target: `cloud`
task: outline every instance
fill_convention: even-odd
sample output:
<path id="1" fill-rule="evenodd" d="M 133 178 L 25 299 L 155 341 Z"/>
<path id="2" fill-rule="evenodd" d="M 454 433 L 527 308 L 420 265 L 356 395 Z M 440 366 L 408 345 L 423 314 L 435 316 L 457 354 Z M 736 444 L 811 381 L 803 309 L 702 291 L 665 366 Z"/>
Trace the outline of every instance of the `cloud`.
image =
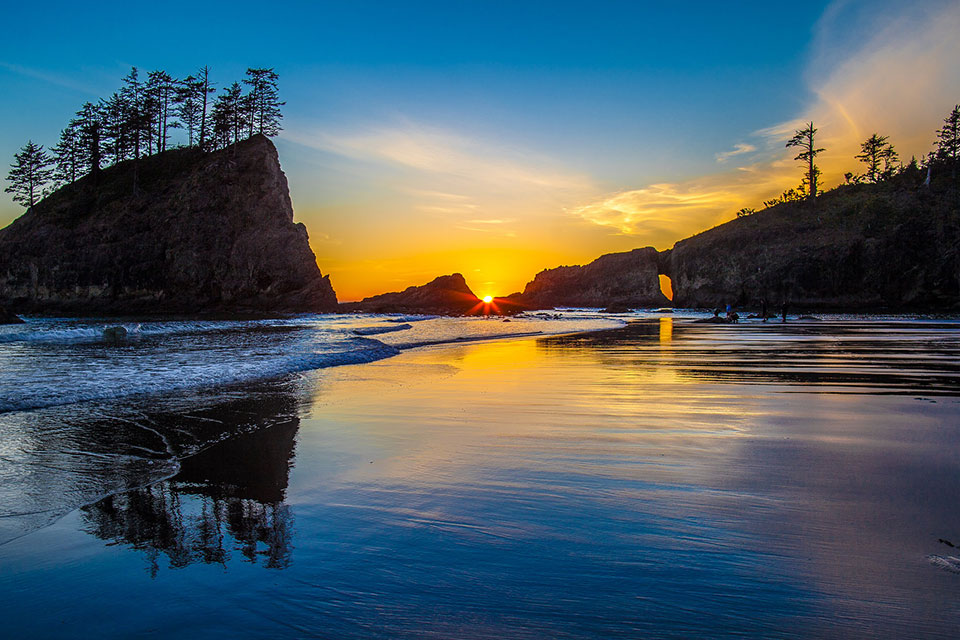
<path id="1" fill-rule="evenodd" d="M 81 93 L 95 96 L 99 93 L 91 87 L 82 83 L 77 82 L 72 78 L 62 76 L 42 70 L 11 63 L 0 61 L 0 67 L 18 75 L 42 81 L 59 87 L 64 88 Z"/>
<path id="2" fill-rule="evenodd" d="M 750 153 L 756 150 L 756 148 L 753 144 L 739 142 L 739 143 L 735 144 L 733 149 L 729 151 L 717 153 L 714 157 L 718 163 L 724 163 L 730 158 L 736 156 Z"/>
<path id="3" fill-rule="evenodd" d="M 315 148 L 351 158 L 462 181 L 466 184 L 512 189 L 569 190 L 589 187 L 590 181 L 586 177 L 551 167 L 555 164 L 550 158 L 538 157 L 519 149 L 512 149 L 509 145 L 491 144 L 477 139 L 431 127 L 406 122 L 390 127 L 376 128 L 359 132 L 339 133 L 319 132 L 311 134 L 288 136 L 291 140 Z M 468 198 L 471 196 L 430 190 L 419 190 L 444 198 Z"/>
<path id="4" fill-rule="evenodd" d="M 687 181 L 655 184 L 610 195 L 571 209 L 573 215 L 664 248 L 683 237 L 732 218 L 740 207 L 759 207 L 762 201 L 800 183 L 802 171 L 784 144 L 794 131 L 812 120 L 818 129 L 818 144 L 828 150 L 818 158 L 827 188 L 838 183 L 846 171 L 860 169 L 854 157 L 861 142 L 874 132 L 889 136 L 904 159 L 930 151 L 935 132 L 952 106 L 960 102 L 960 13 L 960 3 L 935 2 L 921 7 L 896 3 L 878 10 L 876 3 L 838 2 L 828 8 L 817 27 L 806 78 L 814 100 L 794 118 L 748 133 L 753 143 L 740 142 L 715 157 L 721 164 L 736 156 L 754 153 L 751 164 Z M 851 33 L 856 35 L 854 48 L 850 47 Z"/>

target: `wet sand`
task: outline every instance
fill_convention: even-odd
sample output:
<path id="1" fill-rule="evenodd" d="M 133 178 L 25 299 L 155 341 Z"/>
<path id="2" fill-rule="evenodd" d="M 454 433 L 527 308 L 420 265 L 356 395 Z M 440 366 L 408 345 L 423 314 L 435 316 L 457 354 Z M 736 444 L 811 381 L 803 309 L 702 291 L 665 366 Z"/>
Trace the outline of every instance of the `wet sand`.
<path id="1" fill-rule="evenodd" d="M 711 326 L 668 318 L 587 335 L 420 348 L 383 361 L 310 373 L 270 390 L 287 396 L 241 421 L 266 425 L 186 459 L 177 475 L 148 487 L 138 487 L 82 508 L 51 525 L 0 547 L 0 608 L 11 637 L 42 636 L 343 637 L 587 638 L 776 637 L 791 638 L 954 637 L 960 622 L 958 550 L 942 541 L 960 544 L 960 339 L 957 324 L 861 322 Z"/>

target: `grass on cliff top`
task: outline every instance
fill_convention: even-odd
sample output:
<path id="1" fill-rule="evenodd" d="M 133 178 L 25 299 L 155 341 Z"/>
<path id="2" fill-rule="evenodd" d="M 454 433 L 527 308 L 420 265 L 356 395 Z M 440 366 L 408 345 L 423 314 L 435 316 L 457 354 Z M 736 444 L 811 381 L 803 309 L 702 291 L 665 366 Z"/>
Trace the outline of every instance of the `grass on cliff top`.
<path id="1" fill-rule="evenodd" d="M 842 185 L 822 193 L 815 199 L 782 203 L 701 232 L 679 242 L 741 242 L 745 234 L 754 241 L 777 243 L 815 234 L 829 240 L 841 240 L 845 237 L 867 238 L 886 236 L 900 229 L 922 228 L 939 233 L 960 226 L 960 191 L 946 174 L 929 186 L 923 185 L 925 172 L 909 168 L 883 183 Z"/>

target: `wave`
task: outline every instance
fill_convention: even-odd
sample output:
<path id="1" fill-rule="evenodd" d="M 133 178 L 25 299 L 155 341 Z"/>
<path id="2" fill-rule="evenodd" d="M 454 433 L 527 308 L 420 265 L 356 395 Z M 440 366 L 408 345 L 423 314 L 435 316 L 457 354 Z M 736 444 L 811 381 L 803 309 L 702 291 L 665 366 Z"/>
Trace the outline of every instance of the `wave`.
<path id="1" fill-rule="evenodd" d="M 186 367 L 174 357 L 167 363 L 142 363 L 138 361 L 112 367 L 99 376 L 94 370 L 83 376 L 78 372 L 69 377 L 70 385 L 57 383 L 20 385 L 18 397 L 0 397 L 0 413 L 22 411 L 99 400 L 108 400 L 147 395 L 161 395 L 167 393 L 275 379 L 292 374 L 343 365 L 367 363 L 397 355 L 400 349 L 369 338 L 356 338 L 343 344 L 347 349 L 245 358 L 239 357 L 227 363 L 216 357 Z"/>
<path id="2" fill-rule="evenodd" d="M 363 327 L 354 329 L 353 333 L 360 336 L 376 335 L 395 332 L 408 330 L 412 328 L 412 325 L 405 323 L 392 326 L 383 326 Z"/>
<path id="3" fill-rule="evenodd" d="M 104 341 L 103 331 L 108 327 L 122 327 L 127 330 L 128 338 L 147 337 L 159 337 L 175 335 L 214 333 L 238 329 L 306 326 L 303 319 L 287 320 L 274 320 L 252 321 L 170 321 L 150 323 L 131 323 L 105 322 L 100 325 L 63 328 L 39 328 L 29 325 L 16 325 L 18 330 L 0 334 L 0 343 L 86 343 Z"/>

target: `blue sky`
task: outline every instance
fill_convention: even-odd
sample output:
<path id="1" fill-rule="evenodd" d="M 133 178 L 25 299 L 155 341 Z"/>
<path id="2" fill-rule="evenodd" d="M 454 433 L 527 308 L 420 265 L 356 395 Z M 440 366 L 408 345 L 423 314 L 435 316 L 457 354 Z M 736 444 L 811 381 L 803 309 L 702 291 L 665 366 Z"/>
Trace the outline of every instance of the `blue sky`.
<path id="1" fill-rule="evenodd" d="M 891 28 L 896 37 L 915 36 L 956 15 L 957 3 L 930 2 L 899 9 L 895 3 L 836 2 L 832 3 L 448 2 L 421 2 L 255 3 L 97 3 L 97 10 L 75 3 L 22 3 L 5 9 L 8 30 L 0 44 L 0 86 L 3 90 L 0 156 L 8 158 L 29 138 L 48 147 L 83 101 L 108 96 L 131 66 L 185 76 L 206 63 L 221 86 L 240 78 L 247 66 L 275 67 L 285 101 L 285 130 L 277 141 L 299 219 L 307 224 L 320 264 L 349 298 L 411 284 L 445 271 L 462 270 L 475 288 L 503 295 L 519 286 L 541 268 L 590 259 L 602 252 L 652 244 L 663 247 L 734 212 L 707 207 L 683 220 L 639 226 L 637 197 L 701 189 L 700 182 L 745 160 L 778 163 L 772 133 L 823 108 L 824 92 L 845 68 L 882 49 L 875 34 Z M 725 207 L 782 187 L 765 182 L 748 193 L 719 198 Z M 8 199 L 0 203 L 0 226 L 21 213 Z M 942 69 L 934 79 L 958 95 L 955 74 Z M 948 98 L 932 96 L 931 112 L 948 111 Z M 633 202 L 629 216 L 602 203 L 627 201 Z M 935 58 L 946 44 L 913 54 Z M 937 123 L 921 113 L 916 118 L 931 131 Z"/>

